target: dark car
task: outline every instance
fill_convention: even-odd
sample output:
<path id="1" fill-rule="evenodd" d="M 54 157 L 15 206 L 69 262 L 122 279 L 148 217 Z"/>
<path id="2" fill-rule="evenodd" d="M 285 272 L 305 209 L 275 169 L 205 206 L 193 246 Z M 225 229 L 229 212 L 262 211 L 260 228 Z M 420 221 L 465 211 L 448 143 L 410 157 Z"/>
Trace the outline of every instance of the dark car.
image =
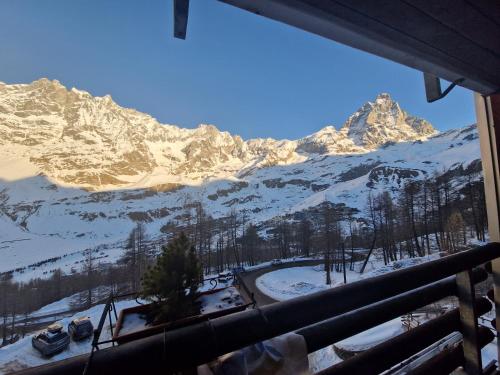
<path id="1" fill-rule="evenodd" d="M 93 333 L 94 328 L 91 321 L 89 317 L 83 317 L 72 320 L 69 324 L 68 327 L 68 332 L 71 337 L 74 341 L 78 341 L 90 337 Z"/>
<path id="2" fill-rule="evenodd" d="M 218 282 L 226 283 L 231 281 L 233 277 L 233 275 L 231 272 L 228 272 L 224 273 L 219 273 L 218 277 L 217 278 Z"/>
<path id="3" fill-rule="evenodd" d="M 32 337 L 32 346 L 37 350 L 44 356 L 51 356 L 64 350 L 67 348 L 70 342 L 70 338 L 67 332 L 63 331 L 62 325 L 56 323 L 49 326 L 46 330 L 39 333 Z"/>

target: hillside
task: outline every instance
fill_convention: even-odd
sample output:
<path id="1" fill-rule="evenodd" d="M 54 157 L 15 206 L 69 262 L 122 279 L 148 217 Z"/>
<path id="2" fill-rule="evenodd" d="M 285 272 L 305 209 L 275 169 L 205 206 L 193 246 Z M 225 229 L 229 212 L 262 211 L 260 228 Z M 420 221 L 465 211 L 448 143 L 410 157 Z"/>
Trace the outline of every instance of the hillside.
<path id="1" fill-rule="evenodd" d="M 121 107 L 108 96 L 96 97 L 76 89 L 68 90 L 58 82 L 41 79 L 30 84 L 9 85 L 0 83 L 0 236 L 1 272 L 100 245 L 104 252 L 118 248 L 136 222 L 143 221 L 151 235 L 157 235 L 165 224 L 182 220 L 187 204 L 201 200 L 208 212 L 215 217 L 225 216 L 232 208 L 245 215 L 248 221 L 260 222 L 318 205 L 325 201 L 340 202 L 363 211 L 369 190 L 399 189 L 406 179 L 422 179 L 435 173 L 450 169 L 480 168 L 477 132 L 474 125 L 439 134 L 428 121 L 409 115 L 387 94 L 380 94 L 374 101 L 363 104 L 338 130 L 330 125 L 300 140 L 246 139 L 218 130 L 214 125 L 201 125 L 195 129 L 184 129 L 174 125 L 162 124 L 147 114 Z"/>

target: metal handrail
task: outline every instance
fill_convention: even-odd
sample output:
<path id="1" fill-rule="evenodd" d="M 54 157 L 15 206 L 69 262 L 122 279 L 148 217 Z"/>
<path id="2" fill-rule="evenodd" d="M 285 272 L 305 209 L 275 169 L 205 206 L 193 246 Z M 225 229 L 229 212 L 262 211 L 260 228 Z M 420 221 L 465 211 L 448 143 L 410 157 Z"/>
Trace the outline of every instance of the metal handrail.
<path id="1" fill-rule="evenodd" d="M 313 352 L 329 345 L 332 343 L 338 342 L 400 316 L 416 309 L 452 295 L 456 295 L 457 291 L 456 280 L 455 275 L 447 278 L 417 289 L 353 311 L 317 323 L 298 330 L 297 333 L 305 337 L 307 346 L 309 352 Z M 475 269 L 473 275 L 475 284 L 484 281 L 487 277 L 487 273 L 482 269 Z"/>
<path id="2" fill-rule="evenodd" d="M 286 301 L 276 303 L 252 310 L 248 310 L 142 339 L 127 344 L 101 350 L 94 354 L 93 367 L 97 373 L 104 373 L 111 370 L 123 373 L 170 373 L 208 362 L 221 355 L 260 341 L 293 331 L 351 312 L 356 316 L 356 310 L 379 302 L 383 304 L 389 299 L 453 275 L 458 274 L 500 257 L 500 244 L 494 243 L 404 269 Z M 20 374 L 81 374 L 87 355 L 66 360 L 62 363 L 55 363 L 45 366 L 23 370 Z"/>
<path id="3" fill-rule="evenodd" d="M 408 375 L 426 375 L 430 374 L 437 375 L 448 375 L 459 366 L 463 365 L 464 361 L 463 343 L 458 345 L 444 350 L 435 357 L 409 372 Z M 479 346 L 483 347 L 493 340 L 494 336 L 487 328 L 481 327 L 479 329 Z"/>
<path id="4" fill-rule="evenodd" d="M 460 330 L 460 313 L 458 308 L 456 308 L 435 319 L 429 321 L 403 334 L 390 339 L 366 351 L 318 373 L 317 375 L 338 375 L 361 374 L 367 375 L 380 373 L 399 363 L 410 356 L 424 349 L 453 332 Z M 485 297 L 477 300 L 477 308 L 482 315 L 491 309 L 491 304 Z M 387 353 L 392 353 L 389 355 L 383 355 Z"/>
<path id="5" fill-rule="evenodd" d="M 221 282 L 219 281 L 220 277 L 219 274 L 218 276 L 214 276 L 209 278 L 203 279 L 203 281 L 202 285 L 207 282 L 209 283 L 212 290 L 216 288 Z M 228 274 L 229 279 L 234 281 L 236 279 L 234 274 L 230 274 L 229 276 Z M 228 283 L 222 283 L 226 286 L 227 286 Z"/>

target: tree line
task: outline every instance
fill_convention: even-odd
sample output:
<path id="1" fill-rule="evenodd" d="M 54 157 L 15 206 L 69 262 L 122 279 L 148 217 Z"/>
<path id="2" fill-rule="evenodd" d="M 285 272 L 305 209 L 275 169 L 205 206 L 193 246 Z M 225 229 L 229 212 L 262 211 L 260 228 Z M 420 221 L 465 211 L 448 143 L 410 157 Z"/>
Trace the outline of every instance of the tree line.
<path id="1" fill-rule="evenodd" d="M 0 276 L 0 318 L 2 342 L 7 344 L 20 330 L 14 329 L 15 321 L 54 301 L 78 293 L 78 297 L 74 302 L 76 308 L 86 308 L 99 301 L 98 287 L 106 286 L 115 293 L 139 292 L 144 274 L 153 264 L 162 247 L 171 238 L 183 231 L 193 245 L 204 275 L 213 275 L 235 267 L 247 267 L 278 258 L 305 257 L 319 257 L 324 260 L 327 282 L 331 282 L 330 271 L 353 270 L 358 263 L 358 272 L 363 272 L 372 256 L 376 254 L 382 258 L 385 264 L 406 257 L 424 256 L 433 252 L 453 253 L 466 248 L 471 239 L 485 241 L 487 232 L 486 209 L 483 182 L 480 165 L 464 169 L 460 167 L 419 180 L 408 179 L 397 189 L 383 191 L 370 189 L 366 202 L 357 208 L 327 201 L 315 207 L 277 217 L 258 225 L 247 220 L 251 213 L 232 208 L 226 216 L 215 218 L 210 215 L 201 200 L 186 199 L 183 213 L 162 227 L 160 237 L 153 240 L 146 234 L 145 225 L 140 222 L 131 230 L 124 247 L 122 257 L 114 264 L 101 265 L 94 251 L 87 249 L 80 271 L 66 275 L 59 269 L 54 270 L 48 279 L 37 278 L 26 282 L 13 282 L 11 273 Z"/>

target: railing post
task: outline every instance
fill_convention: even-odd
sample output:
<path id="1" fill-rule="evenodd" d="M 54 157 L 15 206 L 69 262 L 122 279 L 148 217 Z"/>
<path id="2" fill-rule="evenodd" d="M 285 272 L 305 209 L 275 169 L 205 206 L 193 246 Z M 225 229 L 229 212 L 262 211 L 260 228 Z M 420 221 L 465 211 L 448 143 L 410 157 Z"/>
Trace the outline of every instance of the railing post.
<path id="1" fill-rule="evenodd" d="M 482 375 L 481 347 L 479 341 L 477 313 L 475 305 L 475 290 L 472 278 L 472 272 L 470 270 L 461 272 L 456 276 L 457 282 L 457 295 L 459 299 L 459 307 L 463 339 L 463 347 L 465 363 L 463 368 L 468 375 Z"/>
<path id="2" fill-rule="evenodd" d="M 498 148 L 500 140 L 500 94 L 493 95 L 489 97 L 484 97 L 476 93 L 475 96 L 475 101 L 477 124 L 479 135 L 484 180 L 484 184 L 488 222 L 488 232 L 491 242 L 500 242 L 500 172 L 499 167 L 500 153 Z M 500 322 L 500 259 L 494 259 L 492 264 L 496 318 L 496 322 Z M 497 358 L 500 363 L 500 346 L 499 327 L 497 324 Z"/>

